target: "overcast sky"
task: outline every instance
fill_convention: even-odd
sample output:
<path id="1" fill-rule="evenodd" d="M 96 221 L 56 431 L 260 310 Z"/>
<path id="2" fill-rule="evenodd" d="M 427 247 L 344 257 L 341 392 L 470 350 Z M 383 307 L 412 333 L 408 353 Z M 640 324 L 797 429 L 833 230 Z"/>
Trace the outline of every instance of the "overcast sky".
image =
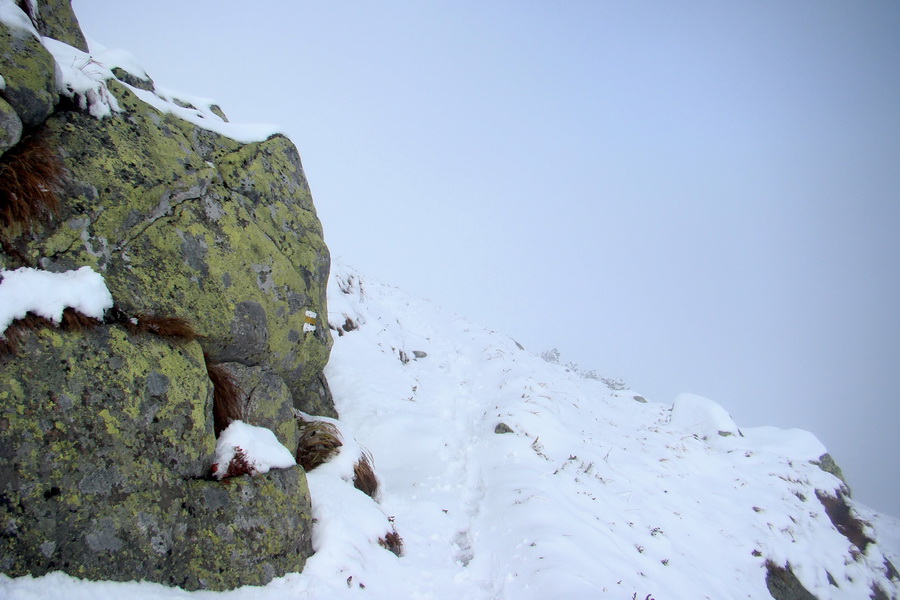
<path id="1" fill-rule="evenodd" d="M 737 2 L 545 1 L 309 1 L 157 0 L 150 5 L 116 0 L 74 0 L 75 9 L 89 38 L 134 53 L 159 85 L 216 99 L 233 122 L 278 122 L 299 148 L 332 254 L 369 275 L 427 298 L 482 325 L 508 334 L 536 353 L 558 347 L 564 360 L 620 378 L 652 400 L 669 403 L 683 390 L 705 395 L 724 405 L 740 426 L 798 427 L 815 432 L 843 467 L 858 500 L 900 516 L 900 397 L 895 379 L 900 370 L 900 6 L 895 0 L 848 2 L 834 0 Z"/>

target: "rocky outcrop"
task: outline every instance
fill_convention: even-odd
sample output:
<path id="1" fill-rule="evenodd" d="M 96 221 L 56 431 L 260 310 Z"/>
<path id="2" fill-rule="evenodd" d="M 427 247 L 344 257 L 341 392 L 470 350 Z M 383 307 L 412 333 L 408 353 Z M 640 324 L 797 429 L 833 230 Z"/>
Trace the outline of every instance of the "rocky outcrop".
<path id="1" fill-rule="evenodd" d="M 305 557 L 311 554 L 308 490 L 300 467 L 253 477 L 233 478 L 226 484 L 207 478 L 215 447 L 211 417 L 213 395 L 199 343 L 176 344 L 150 336 L 133 336 L 115 326 L 75 335 L 47 329 L 35 333 L 4 366 L 0 387 L 0 527 L 0 569 L 9 575 L 40 574 L 59 569 L 84 578 L 118 580 L 145 579 L 188 588 L 226 589 L 238 584 L 264 584 L 276 574 L 301 570 Z"/>
<path id="2" fill-rule="evenodd" d="M 38 15 L 8 6 L 0 25 L 0 69 L 5 85 L 0 94 L 0 163 L 5 176 L 25 167 L 10 160 L 24 144 L 39 144 L 46 152 L 28 154 L 59 162 L 61 181 L 35 184 L 34 189 L 57 188 L 58 206 L 27 210 L 29 218 L 16 221 L 15 201 L 22 194 L 0 184 L 0 270 L 28 266 L 59 272 L 87 266 L 102 274 L 115 302 L 115 317 L 82 332 L 42 326 L 18 335 L 16 352 L 0 356 L 0 571 L 12 576 L 62 570 L 81 577 L 120 580 L 143 579 L 191 589 L 226 589 L 301 570 L 311 551 L 309 493 L 300 466 L 218 482 L 208 477 L 215 449 L 214 392 L 207 365 L 215 364 L 231 373 L 242 390 L 237 417 L 271 429 L 294 452 L 299 437 L 293 410 L 336 417 L 323 373 L 331 343 L 326 321 L 325 291 L 330 261 L 297 150 L 281 135 L 245 144 L 149 105 L 138 94 L 154 88 L 151 79 L 116 68 L 100 91 L 108 105 L 119 109 L 100 119 L 85 107 L 97 100 L 59 84 L 59 68 L 41 36 L 51 36 L 75 48 L 87 49 L 68 1 L 41 2 Z M 169 340 L 159 329 L 138 327 L 148 315 L 184 324 L 192 334 Z"/>

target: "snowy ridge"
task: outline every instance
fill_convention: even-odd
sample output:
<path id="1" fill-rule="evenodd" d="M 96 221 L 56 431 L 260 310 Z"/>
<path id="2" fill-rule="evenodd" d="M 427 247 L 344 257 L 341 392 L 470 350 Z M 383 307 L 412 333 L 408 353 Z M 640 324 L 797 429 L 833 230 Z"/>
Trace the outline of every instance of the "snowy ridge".
<path id="1" fill-rule="evenodd" d="M 302 573 L 279 578 L 263 588 L 246 587 L 226 593 L 185 592 L 147 583 L 83 582 L 58 573 L 39 578 L 0 579 L 0 596 L 11 598 L 158 600 L 164 598 L 248 599 L 317 598 L 517 600 L 574 599 L 769 599 L 765 565 L 789 566 L 803 585 L 819 599 L 868 599 L 876 586 L 895 599 L 898 585 L 890 579 L 880 544 L 871 542 L 863 553 L 835 528 L 817 494 L 836 496 L 843 482 L 812 463 L 824 449 L 811 433 L 767 427 L 741 430 L 717 403 L 692 395 L 679 396 L 674 409 L 546 362 L 519 347 L 513 339 L 481 328 L 393 288 L 361 277 L 350 268 L 335 264 L 329 292 L 329 320 L 336 338 L 327 374 L 341 418 L 338 422 L 345 443 L 337 457 L 308 474 L 315 518 L 314 554 Z M 352 486 L 352 464 L 364 449 L 371 452 L 382 486 L 379 504 Z M 850 503 L 854 511 L 884 530 L 887 547 L 897 543 L 898 520 Z M 377 543 L 393 526 L 403 538 L 405 552 L 399 558 Z M 878 543 L 881 532 L 865 526 L 865 534 Z"/>
<path id="2" fill-rule="evenodd" d="M 816 496 L 816 489 L 833 496 L 844 484 L 809 461 L 825 451 L 810 433 L 766 427 L 738 431 L 723 409 L 711 401 L 688 395 L 679 397 L 674 415 L 667 405 L 637 402 L 631 390 L 612 390 L 598 380 L 584 378 L 529 354 L 507 337 L 481 329 L 382 284 L 364 281 L 354 271 L 337 265 L 330 299 L 332 326 L 355 324 L 360 328 L 337 339 L 328 373 L 342 420 L 355 426 L 358 439 L 373 452 L 384 483 L 384 509 L 394 516 L 408 547 L 405 568 L 421 563 L 405 595 L 445 597 L 488 598 L 644 598 L 768 598 L 764 563 L 789 564 L 804 586 L 820 598 L 866 598 L 875 584 L 896 594 L 896 586 L 885 577 L 882 552 L 872 543 L 863 557 L 833 525 Z M 513 433 L 493 433 L 500 422 Z M 417 350 L 427 356 L 412 360 Z"/>

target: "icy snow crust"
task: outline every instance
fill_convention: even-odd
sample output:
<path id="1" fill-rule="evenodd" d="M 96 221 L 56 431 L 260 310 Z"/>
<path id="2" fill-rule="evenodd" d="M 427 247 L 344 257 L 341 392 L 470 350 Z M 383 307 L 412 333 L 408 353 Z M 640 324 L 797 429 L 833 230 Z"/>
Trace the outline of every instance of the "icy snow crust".
<path id="1" fill-rule="evenodd" d="M 64 600 L 207 598 L 249 599 L 315 598 L 525 600 L 653 597 L 657 599 L 770 599 L 765 582 L 765 561 L 790 565 L 805 587 L 821 599 L 868 599 L 873 583 L 896 596 L 898 588 L 881 575 L 884 557 L 874 543 L 862 557 L 832 525 L 814 491 L 834 492 L 842 482 L 809 462 L 823 449 L 811 433 L 752 427 L 724 437 L 717 432 L 733 423 L 719 404 L 697 397 L 679 397 L 677 415 L 665 404 L 635 402 L 633 391 L 608 389 L 601 381 L 583 378 L 520 349 L 512 339 L 478 327 L 337 264 L 329 292 L 331 327 L 350 329 L 336 340 L 327 374 L 338 407 L 344 444 L 338 457 L 308 474 L 315 516 L 314 554 L 303 572 L 278 579 L 266 586 L 220 593 L 180 591 L 144 583 L 83 582 L 58 573 L 39 578 L 0 579 L 0 596 L 17 600 L 36 597 Z M 352 487 L 352 466 L 364 448 L 372 452 L 383 487 L 380 505 Z M 406 551 L 400 559 L 377 544 L 396 525 Z M 856 507 L 869 521 L 887 526 L 886 539 L 895 541 L 898 520 Z M 501 421 L 514 431 L 500 435 L 493 431 Z"/>

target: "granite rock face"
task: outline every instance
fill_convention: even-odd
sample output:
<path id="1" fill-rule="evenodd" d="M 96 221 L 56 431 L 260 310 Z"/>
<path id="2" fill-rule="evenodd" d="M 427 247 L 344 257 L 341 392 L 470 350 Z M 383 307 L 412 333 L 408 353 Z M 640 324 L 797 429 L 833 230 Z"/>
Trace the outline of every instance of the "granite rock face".
<path id="1" fill-rule="evenodd" d="M 59 91 L 60 67 L 43 42 L 48 36 L 80 50 L 88 49 L 68 0 L 41 1 L 38 14 L 8 10 L 0 28 L 0 174 L 14 176 L 24 163 L 8 160 L 25 143 L 40 143 L 59 168 L 58 205 L 40 219 L 15 223 L 11 188 L 0 183 L 0 270 L 29 266 L 57 272 L 89 266 L 103 275 L 119 315 L 89 328 L 56 328 L 45 322 L 19 333 L 16 347 L 0 356 L 0 571 L 13 577 L 59 570 L 89 579 L 146 580 L 193 589 L 223 590 L 242 585 L 260 585 L 287 572 L 299 572 L 312 552 L 310 503 L 305 474 L 300 466 L 219 481 L 209 478 L 216 442 L 212 417 L 217 396 L 208 369 L 215 362 L 231 373 L 241 389 L 238 418 L 270 428 L 293 453 L 299 438 L 293 410 L 336 417 L 323 372 L 331 347 L 324 299 L 330 259 L 296 147 L 283 135 L 245 144 L 151 106 L 140 94 L 153 92 L 153 80 L 116 68 L 104 87 L 117 109 L 100 119 Z M 130 326 L 148 317 L 188 323 L 192 335 L 159 335 Z"/>

